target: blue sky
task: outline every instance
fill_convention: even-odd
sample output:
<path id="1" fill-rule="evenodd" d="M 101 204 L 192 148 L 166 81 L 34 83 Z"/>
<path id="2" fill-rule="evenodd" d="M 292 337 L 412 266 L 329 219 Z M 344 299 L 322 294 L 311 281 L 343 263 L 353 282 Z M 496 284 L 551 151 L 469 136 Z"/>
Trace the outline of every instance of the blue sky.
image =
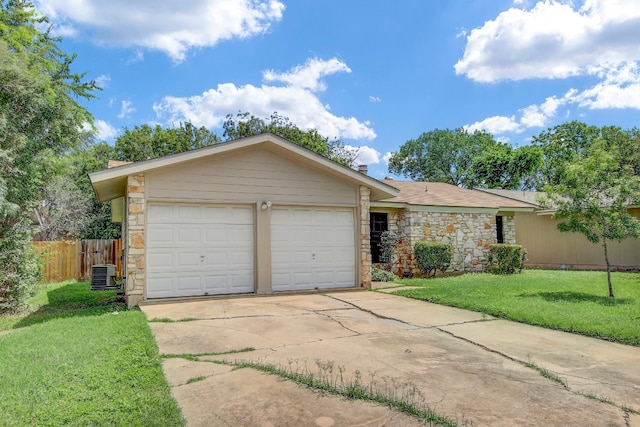
<path id="1" fill-rule="evenodd" d="M 303 128 L 314 128 L 359 150 L 360 163 L 368 163 L 371 176 L 387 176 L 386 158 L 405 142 L 433 129 L 456 128 L 483 129 L 516 146 L 525 145 L 543 130 L 569 120 L 579 120 L 595 125 L 640 126 L 640 0 L 446 0 L 399 0 L 392 2 L 364 0 L 135 0 L 35 0 L 36 7 L 51 20 L 57 34 L 63 37 L 62 49 L 78 54 L 74 71 L 85 71 L 105 89 L 85 105 L 94 115 L 100 138 L 112 142 L 123 129 L 146 123 L 168 125 L 187 120 L 222 134 L 220 128 L 226 114 L 245 110 L 265 119 L 275 110 Z"/>

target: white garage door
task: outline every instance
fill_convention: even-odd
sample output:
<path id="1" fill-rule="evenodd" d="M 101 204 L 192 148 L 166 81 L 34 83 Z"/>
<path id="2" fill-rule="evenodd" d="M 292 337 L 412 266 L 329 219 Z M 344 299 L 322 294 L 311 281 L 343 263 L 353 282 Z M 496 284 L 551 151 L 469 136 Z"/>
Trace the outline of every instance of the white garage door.
<path id="1" fill-rule="evenodd" d="M 147 298 L 154 298 L 219 294 L 246 293 L 254 291 L 254 239 L 253 208 L 245 206 L 229 206 L 149 203 L 147 225 Z"/>
<path id="2" fill-rule="evenodd" d="M 316 289 L 344 287 L 354 287 L 356 279 L 355 264 L 354 214 L 352 209 L 296 208 L 298 207 L 282 208 L 273 208 L 271 221 L 272 247 L 272 287 L 274 291 Z"/>

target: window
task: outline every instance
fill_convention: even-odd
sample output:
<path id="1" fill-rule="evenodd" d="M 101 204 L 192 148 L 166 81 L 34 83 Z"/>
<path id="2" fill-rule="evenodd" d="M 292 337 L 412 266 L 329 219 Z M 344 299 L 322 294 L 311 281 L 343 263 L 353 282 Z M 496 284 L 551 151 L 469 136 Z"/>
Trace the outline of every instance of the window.
<path id="1" fill-rule="evenodd" d="M 503 221 L 503 216 L 496 216 L 496 241 L 499 245 L 500 244 L 504 243 Z"/>
<path id="2" fill-rule="evenodd" d="M 380 245 L 381 241 L 381 234 L 386 231 L 388 231 L 388 214 L 384 213 L 372 212 L 370 215 L 370 228 L 371 226 L 370 238 L 372 261 L 374 263 L 381 263 L 381 249 Z"/>

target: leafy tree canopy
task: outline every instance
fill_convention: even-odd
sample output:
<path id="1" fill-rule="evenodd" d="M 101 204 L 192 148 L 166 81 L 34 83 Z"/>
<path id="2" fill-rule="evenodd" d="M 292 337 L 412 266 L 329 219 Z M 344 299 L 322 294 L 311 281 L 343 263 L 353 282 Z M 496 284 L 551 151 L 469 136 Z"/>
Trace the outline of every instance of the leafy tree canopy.
<path id="1" fill-rule="evenodd" d="M 219 137 L 204 127 L 198 128 L 189 122 L 180 123 L 178 127 L 163 128 L 159 125 L 152 127 L 146 124 L 129 129 L 125 129 L 124 133 L 116 139 L 114 150 L 114 160 L 131 161 L 140 161 L 201 148 L 221 142 Z"/>
<path id="2" fill-rule="evenodd" d="M 347 166 L 353 166 L 355 159 L 356 153 L 345 148 L 341 141 L 322 136 L 316 129 L 302 130 L 288 119 L 275 112 L 266 121 L 252 115 L 248 112 L 238 112 L 235 117 L 229 113 L 223 125 L 224 131 L 223 135 L 227 141 L 268 132 L 272 133 L 324 156 Z"/>
<path id="3" fill-rule="evenodd" d="M 92 122 L 92 117 L 78 102 L 78 98 L 91 98 L 96 86 L 93 82 L 84 82 L 84 75 L 71 72 L 71 66 L 75 57 L 63 53 L 58 46 L 59 39 L 51 36 L 49 32 L 39 30 L 48 21 L 36 13 L 31 3 L 20 0 L 3 0 L 0 4 L 0 254 L 0 311 L 15 310 L 27 295 L 30 286 L 37 279 L 37 267 L 30 249 L 30 239 L 29 230 L 34 208 L 43 198 L 45 189 L 39 169 L 44 158 L 64 154 L 84 141 L 87 135 L 82 129 Z"/>
<path id="4" fill-rule="evenodd" d="M 612 241 L 620 241 L 631 237 L 640 238 L 640 219 L 629 213 L 629 206 L 640 206 L 640 177 L 638 173 L 638 152 L 640 148 L 640 141 L 637 130 L 626 131 L 613 127 L 607 127 L 593 131 L 598 136 L 589 141 L 587 146 L 571 152 L 571 160 L 565 162 L 556 170 L 561 171 L 562 179 L 557 183 L 545 187 L 547 197 L 542 202 L 545 207 L 555 209 L 554 217 L 563 221 L 558 224 L 559 231 L 582 233 L 591 243 L 602 244 L 607 270 L 609 296 L 614 297 L 610 275 L 610 263 L 608 255 L 608 243 Z"/>
<path id="5" fill-rule="evenodd" d="M 442 130 L 438 129 L 424 133 L 414 140 L 410 140 L 401 146 L 399 151 L 393 154 L 389 163 L 389 172 L 406 176 L 413 180 L 422 181 L 444 182 L 467 188 L 479 187 L 517 189 L 528 185 L 526 179 L 539 165 L 541 154 L 539 149 L 528 147 L 514 149 L 507 144 L 498 142 L 487 132 L 477 131 L 470 133 L 463 128 Z"/>

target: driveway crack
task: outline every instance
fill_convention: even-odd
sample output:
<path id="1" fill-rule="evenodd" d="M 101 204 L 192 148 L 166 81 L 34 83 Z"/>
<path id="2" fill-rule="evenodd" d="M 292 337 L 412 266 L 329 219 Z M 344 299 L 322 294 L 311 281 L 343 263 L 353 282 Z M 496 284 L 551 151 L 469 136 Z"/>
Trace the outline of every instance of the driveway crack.
<path id="1" fill-rule="evenodd" d="M 348 327 L 340 321 L 329 314 L 325 312 L 327 311 L 325 310 L 318 310 L 313 312 L 317 314 L 325 317 L 339 324 L 342 328 L 347 330 L 358 336 L 362 335 L 361 333 Z"/>
<path id="2" fill-rule="evenodd" d="M 474 323 L 478 323 L 499 320 L 495 318 L 472 320 L 461 322 L 457 322 L 440 325 L 431 325 L 427 326 L 417 325 L 394 317 L 386 316 L 369 309 L 364 308 L 352 302 L 344 300 L 332 295 L 325 295 L 328 297 L 333 299 L 347 304 L 358 310 L 372 315 L 377 318 L 385 320 L 392 320 L 417 329 L 436 329 L 440 330 L 439 328 L 443 327 L 467 324 Z"/>

